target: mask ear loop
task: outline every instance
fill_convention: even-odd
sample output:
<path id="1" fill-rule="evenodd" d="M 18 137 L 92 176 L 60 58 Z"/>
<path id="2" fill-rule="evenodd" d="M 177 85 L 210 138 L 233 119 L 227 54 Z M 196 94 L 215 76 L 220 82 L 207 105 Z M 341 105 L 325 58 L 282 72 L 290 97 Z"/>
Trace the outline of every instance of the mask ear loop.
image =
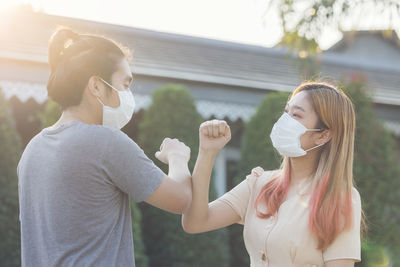
<path id="1" fill-rule="evenodd" d="M 101 101 L 99 97 L 96 96 L 97 100 L 103 105 L 101 106 L 105 106 L 103 102 Z"/>
<path id="2" fill-rule="evenodd" d="M 326 144 L 327 143 L 324 143 L 313 147 L 306 150 L 305 151 L 307 152 L 314 149 L 322 146 Z M 312 131 L 314 132 L 323 131 L 326 129 L 307 129 L 307 131 Z"/>
<path id="3" fill-rule="evenodd" d="M 327 143 L 324 143 L 313 147 L 306 150 L 305 151 L 307 152 L 314 149 L 324 145 Z"/>
<path id="4" fill-rule="evenodd" d="M 107 85 L 114 90 L 118 92 L 118 91 L 120 91 L 115 88 L 110 84 L 100 77 L 98 78 L 101 80 Z"/>
<path id="5" fill-rule="evenodd" d="M 100 77 L 98 77 L 98 78 L 111 88 L 116 91 L 118 92 L 118 90 L 116 89 L 102 78 Z M 98 98 L 100 97 L 96 97 L 100 103 L 101 103 L 103 107 L 105 106 L 103 102 Z"/>

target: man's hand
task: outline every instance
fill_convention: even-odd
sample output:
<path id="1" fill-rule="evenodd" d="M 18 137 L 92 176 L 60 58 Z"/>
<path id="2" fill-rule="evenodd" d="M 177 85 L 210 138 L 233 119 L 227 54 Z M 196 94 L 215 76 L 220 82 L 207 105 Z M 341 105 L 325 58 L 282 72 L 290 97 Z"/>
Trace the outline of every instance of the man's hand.
<path id="1" fill-rule="evenodd" d="M 189 147 L 187 146 L 182 142 L 181 142 L 177 139 L 165 138 L 160 147 L 160 151 L 156 152 L 155 155 L 157 159 L 166 164 L 168 164 L 172 157 L 173 158 L 178 158 L 182 161 L 187 164 L 190 159 L 190 153 L 191 151 Z"/>
<path id="2" fill-rule="evenodd" d="M 231 137 L 231 132 L 230 128 L 226 122 L 221 120 L 214 120 L 210 121 L 203 122 L 200 126 L 199 132 L 200 140 L 200 150 L 211 152 L 217 152 L 221 149 L 230 141 Z"/>

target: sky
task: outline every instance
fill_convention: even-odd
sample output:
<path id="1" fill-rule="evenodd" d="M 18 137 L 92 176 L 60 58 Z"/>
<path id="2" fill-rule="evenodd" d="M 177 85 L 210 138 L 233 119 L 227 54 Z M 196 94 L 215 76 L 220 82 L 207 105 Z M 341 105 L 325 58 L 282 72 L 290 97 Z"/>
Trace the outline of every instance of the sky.
<path id="1" fill-rule="evenodd" d="M 278 13 L 272 9 L 265 15 L 266 6 L 269 0 L 66 0 L 0 0 L 0 8 L 5 8 L 22 3 L 29 3 L 36 9 L 46 13 L 97 21 L 108 23 L 142 28 L 165 32 L 175 33 L 242 43 L 271 47 L 280 41 L 282 34 Z M 337 29 L 327 29 L 321 38 L 319 44 L 322 49 L 326 49 L 341 39 L 342 34 Z"/>

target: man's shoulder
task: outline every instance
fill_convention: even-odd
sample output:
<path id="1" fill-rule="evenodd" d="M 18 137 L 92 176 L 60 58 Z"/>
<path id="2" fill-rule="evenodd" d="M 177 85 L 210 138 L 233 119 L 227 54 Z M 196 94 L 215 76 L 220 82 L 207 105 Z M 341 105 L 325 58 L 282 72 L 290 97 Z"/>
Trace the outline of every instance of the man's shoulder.
<path id="1" fill-rule="evenodd" d="M 103 141 L 122 143 L 133 142 L 133 141 L 127 134 L 120 130 L 110 126 L 96 125 L 85 124 L 81 124 L 79 128 L 77 129 L 79 130 L 82 137 L 85 136 L 90 139 L 96 142 L 99 141 Z"/>

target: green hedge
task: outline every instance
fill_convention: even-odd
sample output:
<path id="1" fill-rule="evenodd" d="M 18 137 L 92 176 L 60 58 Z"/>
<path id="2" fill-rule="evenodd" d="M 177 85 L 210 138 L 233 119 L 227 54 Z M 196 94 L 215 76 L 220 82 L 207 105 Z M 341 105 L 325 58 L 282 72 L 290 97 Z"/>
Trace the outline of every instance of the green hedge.
<path id="1" fill-rule="evenodd" d="M 229 254 L 227 243 L 227 230 L 220 230 L 198 235 L 185 234 L 181 226 L 181 216 L 168 213 L 142 203 L 141 208 L 143 216 L 143 236 L 147 254 L 150 260 L 150 266 L 167 266 L 171 267 L 184 266 L 223 266 L 228 266 Z M 146 111 L 139 127 L 139 143 L 149 157 L 167 173 L 169 168 L 155 159 L 154 154 L 159 148 L 164 137 L 177 138 L 182 141 L 192 149 L 191 158 L 189 165 L 192 169 L 197 156 L 198 146 L 198 129 L 202 119 L 195 107 L 194 100 L 183 86 L 169 85 L 153 93 L 153 102 L 150 108 Z"/>
<path id="2" fill-rule="evenodd" d="M 17 166 L 21 153 L 21 141 L 18 133 L 10 110 L 4 98 L 0 89 L 0 145 L 1 149 L 0 160 L 0 266 L 20 266 L 20 230 L 19 215 L 18 192 Z"/>
<path id="3" fill-rule="evenodd" d="M 384 128 L 383 123 L 375 116 L 373 104 L 368 86 L 365 80 L 360 76 L 353 76 L 352 81 L 342 81 L 343 90 L 347 93 L 354 103 L 356 112 L 356 128 L 354 170 L 354 178 L 362 198 L 363 209 L 366 214 L 367 224 L 369 229 L 365 239 L 365 248 L 369 248 L 363 251 L 366 260 L 359 264 L 359 266 L 374 266 L 373 262 L 383 262 L 382 258 L 376 256 L 385 254 L 371 253 L 374 249 L 369 249 L 373 247 L 385 252 L 387 257 L 391 257 L 393 262 L 400 263 L 400 189 L 400 170 L 399 161 L 395 148 L 395 141 L 392 134 Z"/>
<path id="4" fill-rule="evenodd" d="M 141 228 L 142 216 L 141 212 L 138 206 L 132 200 L 131 202 L 131 210 L 132 222 L 133 242 L 134 240 L 135 262 L 136 266 L 141 267 L 148 267 L 149 265 L 149 260 L 146 254 L 144 244 L 142 237 L 142 232 Z"/>

